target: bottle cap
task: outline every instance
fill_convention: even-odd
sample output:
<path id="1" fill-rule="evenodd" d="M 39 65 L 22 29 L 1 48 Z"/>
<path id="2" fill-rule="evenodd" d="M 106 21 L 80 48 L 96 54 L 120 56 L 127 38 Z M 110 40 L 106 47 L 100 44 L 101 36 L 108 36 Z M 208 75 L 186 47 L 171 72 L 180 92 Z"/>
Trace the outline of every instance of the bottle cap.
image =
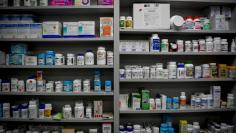
<path id="1" fill-rule="evenodd" d="M 181 92 L 181 96 L 185 96 L 185 92 Z"/>

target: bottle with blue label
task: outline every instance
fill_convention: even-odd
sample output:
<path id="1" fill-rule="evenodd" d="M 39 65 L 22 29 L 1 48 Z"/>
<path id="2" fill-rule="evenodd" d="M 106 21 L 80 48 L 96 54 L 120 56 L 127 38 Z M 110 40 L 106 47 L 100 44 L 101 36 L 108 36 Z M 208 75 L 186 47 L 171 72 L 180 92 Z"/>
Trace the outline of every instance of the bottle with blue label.
<path id="1" fill-rule="evenodd" d="M 101 90 L 101 85 L 100 74 L 101 76 L 100 71 L 96 70 L 98 71 L 95 71 L 95 75 L 94 84 L 94 91 L 96 92 L 100 92 Z"/>
<path id="2" fill-rule="evenodd" d="M 150 51 L 153 52 L 160 52 L 161 47 L 160 44 L 160 39 L 158 35 L 159 34 L 153 34 L 151 38 L 150 39 Z"/>

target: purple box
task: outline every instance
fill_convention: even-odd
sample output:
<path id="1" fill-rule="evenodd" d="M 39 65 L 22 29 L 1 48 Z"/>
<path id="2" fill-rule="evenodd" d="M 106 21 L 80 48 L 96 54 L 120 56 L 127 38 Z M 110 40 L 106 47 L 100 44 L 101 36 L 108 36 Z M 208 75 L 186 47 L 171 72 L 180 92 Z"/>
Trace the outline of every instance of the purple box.
<path id="1" fill-rule="evenodd" d="M 52 6 L 72 6 L 73 4 L 73 0 L 49 0 L 49 5 Z"/>
<path id="2" fill-rule="evenodd" d="M 98 4 L 101 5 L 113 5 L 113 0 L 98 0 Z"/>

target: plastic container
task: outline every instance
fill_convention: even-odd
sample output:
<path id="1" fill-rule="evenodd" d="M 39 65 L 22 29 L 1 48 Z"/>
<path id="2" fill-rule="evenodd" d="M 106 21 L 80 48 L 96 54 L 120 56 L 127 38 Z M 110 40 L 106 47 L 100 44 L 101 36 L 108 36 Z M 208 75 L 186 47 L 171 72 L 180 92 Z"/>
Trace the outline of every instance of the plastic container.
<path id="1" fill-rule="evenodd" d="M 97 65 L 106 65 L 106 51 L 104 47 L 98 47 L 97 54 Z"/>
<path id="2" fill-rule="evenodd" d="M 229 51 L 228 47 L 229 47 L 227 40 L 228 39 L 222 39 L 221 42 L 221 52 L 228 52 Z"/>
<path id="3" fill-rule="evenodd" d="M 80 66 L 85 65 L 85 59 L 84 54 L 78 54 L 77 59 L 77 63 L 76 64 Z"/>
<path id="4" fill-rule="evenodd" d="M 84 106 L 82 102 L 78 102 L 80 103 L 76 103 L 75 106 L 74 110 L 75 114 L 75 118 L 78 119 L 84 118 Z"/>
<path id="5" fill-rule="evenodd" d="M 87 52 L 85 54 L 85 65 L 94 65 L 94 55 L 92 51 L 93 50 L 87 50 Z"/>
<path id="6" fill-rule="evenodd" d="M 180 109 L 186 109 L 187 100 L 185 94 L 185 92 L 181 92 L 180 101 Z"/>
<path id="7" fill-rule="evenodd" d="M 66 119 L 71 119 L 72 117 L 72 109 L 70 105 L 65 105 L 63 108 L 63 118 Z"/>
<path id="8" fill-rule="evenodd" d="M 45 56 L 46 60 L 46 63 L 44 64 L 49 65 L 54 65 L 55 59 L 55 52 L 53 51 L 47 51 Z"/>
<path id="9" fill-rule="evenodd" d="M 194 40 L 192 46 L 192 51 L 195 52 L 199 52 L 199 46 L 198 41 Z"/>
<path id="10" fill-rule="evenodd" d="M 120 29 L 125 29 L 126 27 L 126 20 L 125 16 L 120 16 Z"/>
<path id="11" fill-rule="evenodd" d="M 65 80 L 64 83 L 64 89 L 62 89 L 66 92 L 72 92 L 73 90 L 73 81 L 71 80 Z"/>
<path id="12" fill-rule="evenodd" d="M 177 52 L 184 52 L 184 41 L 182 40 L 177 40 L 176 44 L 177 44 L 178 49 Z"/>
<path id="13" fill-rule="evenodd" d="M 205 78 L 210 78 L 211 77 L 210 74 L 210 68 L 209 64 L 203 64 L 202 67 L 202 77 Z"/>
<path id="14" fill-rule="evenodd" d="M 61 54 L 57 53 L 56 55 L 55 53 L 55 65 L 65 65 L 65 56 L 64 58 L 63 54 Z"/>
<path id="15" fill-rule="evenodd" d="M 114 62 L 114 56 L 112 51 L 107 51 L 107 65 L 112 66 L 113 66 Z"/>
<path id="16" fill-rule="evenodd" d="M 214 44 L 213 45 L 213 40 L 211 36 L 207 36 L 209 37 L 206 37 L 206 52 L 213 52 Z"/>
<path id="17" fill-rule="evenodd" d="M 90 81 L 91 80 L 87 79 L 83 81 L 83 92 L 90 92 L 91 88 Z"/>
<path id="18" fill-rule="evenodd" d="M 29 92 L 36 92 L 36 88 L 37 84 L 36 86 L 36 80 L 34 76 L 31 76 L 27 79 L 26 84 L 26 91 Z"/>
<path id="19" fill-rule="evenodd" d="M 219 64 L 218 67 L 218 72 L 219 78 L 224 78 L 228 77 L 227 72 L 227 65 L 225 64 Z"/>
<path id="20" fill-rule="evenodd" d="M 202 78 L 202 67 L 200 66 L 195 66 L 195 76 L 194 74 L 195 79 L 198 79 Z"/>
<path id="21" fill-rule="evenodd" d="M 43 119 L 45 116 L 44 112 L 45 110 L 45 104 L 39 104 L 39 112 L 38 110 L 39 114 L 38 114 L 40 119 Z"/>
<path id="22" fill-rule="evenodd" d="M 186 72 L 184 63 L 180 63 L 178 64 L 177 73 L 177 79 L 184 79 L 186 75 Z"/>
<path id="23" fill-rule="evenodd" d="M 75 54 L 69 53 L 67 55 L 67 65 L 73 66 L 71 65 L 76 65 Z"/>
<path id="24" fill-rule="evenodd" d="M 230 52 L 236 52 L 236 47 L 235 40 L 233 38 L 231 45 Z"/>
<path id="25" fill-rule="evenodd" d="M 227 108 L 234 108 L 235 107 L 234 103 L 235 99 L 234 94 L 228 94 L 227 97 Z"/>
<path id="26" fill-rule="evenodd" d="M 205 39 L 200 39 L 199 42 L 199 52 L 206 52 L 206 43 Z"/>
<path id="27" fill-rule="evenodd" d="M 126 19 L 126 28 L 128 29 L 132 29 L 133 27 L 133 18 L 130 16 L 129 15 Z"/>
<path id="28" fill-rule="evenodd" d="M 185 52 L 192 52 L 192 45 L 191 41 L 185 41 Z"/>
<path id="29" fill-rule="evenodd" d="M 169 74 L 168 78 L 171 79 L 176 79 L 177 77 L 177 71 L 176 66 L 177 68 L 176 63 L 177 62 L 168 62 L 168 69 L 169 73 L 168 76 Z"/>
<path id="30" fill-rule="evenodd" d="M 188 79 L 192 79 L 194 76 L 194 64 L 193 66 L 192 61 L 187 61 L 185 65 L 186 73 L 186 78 Z"/>
<path id="31" fill-rule="evenodd" d="M 221 52 L 221 38 L 219 37 L 215 37 L 214 40 L 214 52 Z"/>
<path id="32" fill-rule="evenodd" d="M 160 43 L 160 39 L 158 35 L 159 34 L 153 34 L 151 38 L 150 39 L 150 51 L 153 52 L 160 52 L 161 48 Z"/>
<path id="33" fill-rule="evenodd" d="M 217 70 L 218 72 L 217 68 L 216 63 L 210 63 L 210 77 L 213 78 L 217 78 L 218 77 L 218 73 Z"/>
<path id="34" fill-rule="evenodd" d="M 168 39 L 162 39 L 161 46 L 161 52 L 168 52 L 169 50 L 169 46 Z"/>

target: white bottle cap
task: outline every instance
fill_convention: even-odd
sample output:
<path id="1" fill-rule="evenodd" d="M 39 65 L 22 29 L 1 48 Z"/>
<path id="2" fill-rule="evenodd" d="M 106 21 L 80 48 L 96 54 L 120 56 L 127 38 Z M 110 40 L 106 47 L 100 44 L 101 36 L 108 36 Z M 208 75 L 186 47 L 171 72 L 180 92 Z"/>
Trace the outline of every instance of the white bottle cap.
<path id="1" fill-rule="evenodd" d="M 185 96 L 185 92 L 181 92 L 181 96 Z"/>

